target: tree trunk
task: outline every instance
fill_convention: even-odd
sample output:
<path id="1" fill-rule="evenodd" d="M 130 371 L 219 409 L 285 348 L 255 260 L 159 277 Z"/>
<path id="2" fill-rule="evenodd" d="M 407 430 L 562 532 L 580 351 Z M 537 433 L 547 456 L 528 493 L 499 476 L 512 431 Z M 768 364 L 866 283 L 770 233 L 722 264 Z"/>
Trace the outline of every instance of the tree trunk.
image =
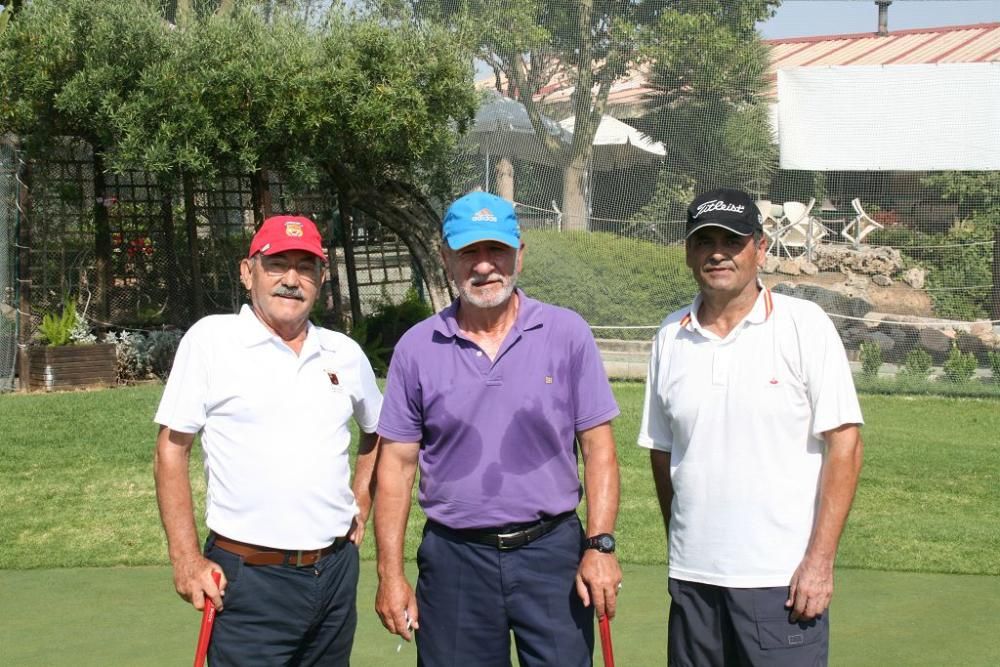
<path id="1" fill-rule="evenodd" d="M 32 287 L 31 270 L 31 230 L 32 208 L 31 188 L 32 172 L 30 162 L 26 160 L 23 163 L 19 162 L 20 172 L 20 182 L 17 190 L 19 217 L 17 242 L 18 246 L 17 256 L 18 322 L 19 362 L 18 373 L 21 391 L 27 391 L 29 383 L 27 379 L 30 375 L 30 358 L 28 354 L 28 348 L 34 329 L 31 312 Z"/>
<path id="2" fill-rule="evenodd" d="M 345 331 L 340 278 L 337 260 L 337 253 L 335 240 L 336 236 L 335 222 L 331 216 L 328 223 L 328 242 L 327 246 L 330 293 L 330 301 L 326 310 L 332 311 L 332 328 L 342 331 Z"/>
<path id="3" fill-rule="evenodd" d="M 272 215 L 272 200 L 270 191 L 268 171 L 264 169 L 260 169 L 251 174 L 250 180 L 251 188 L 251 196 L 254 220 L 254 226 L 255 230 L 260 228 L 264 220 Z"/>
<path id="4" fill-rule="evenodd" d="M 204 314 L 204 308 L 203 287 L 200 266 L 199 243 L 197 232 L 197 219 L 195 206 L 194 187 L 193 180 L 189 174 L 184 174 L 182 179 L 183 187 L 184 210 L 191 286 L 190 318 L 192 322 L 201 318 Z"/>
<path id="5" fill-rule="evenodd" d="M 496 190 L 497 195 L 511 202 L 514 202 L 514 176 L 512 163 L 510 157 L 504 157 L 497 160 L 495 168 L 494 175 Z"/>
<path id="6" fill-rule="evenodd" d="M 992 268 L 992 286 L 990 304 L 990 319 L 994 321 L 1000 320 L 1000 223 L 994 228 L 993 239 Z"/>
<path id="7" fill-rule="evenodd" d="M 167 294 L 165 313 L 167 322 L 177 324 L 182 312 L 179 307 L 180 297 L 178 286 L 178 267 L 176 249 L 176 241 L 174 232 L 172 183 L 166 183 L 161 186 L 160 192 L 161 198 L 160 213 L 161 231 L 163 235 L 164 276 L 166 284 Z"/>
<path id="8" fill-rule="evenodd" d="M 105 168 L 103 157 L 103 147 L 93 146 L 93 178 L 94 200 L 93 206 L 95 230 L 95 278 L 94 301 L 99 319 L 108 324 L 111 320 L 112 291 L 114 279 L 112 261 L 112 243 L 109 219 L 109 206 L 108 195 L 106 191 Z"/>
<path id="9" fill-rule="evenodd" d="M 351 206 L 349 201 L 343 192 L 338 192 L 338 203 L 340 215 L 340 224 L 347 281 L 352 319 L 352 328 L 360 322 L 362 317 L 353 244 L 353 219 Z"/>
<path id="10" fill-rule="evenodd" d="M 561 229 L 571 231 L 584 231 L 588 229 L 589 214 L 587 209 L 586 178 L 587 178 L 586 167 L 588 154 L 573 156 L 564 171 L 562 214 L 562 220 Z"/>

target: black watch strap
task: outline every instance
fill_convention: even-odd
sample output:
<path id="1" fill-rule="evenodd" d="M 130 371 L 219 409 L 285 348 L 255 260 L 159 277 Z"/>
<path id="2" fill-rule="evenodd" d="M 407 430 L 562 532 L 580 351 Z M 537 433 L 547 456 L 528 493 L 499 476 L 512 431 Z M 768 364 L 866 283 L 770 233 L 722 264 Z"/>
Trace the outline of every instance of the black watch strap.
<path id="1" fill-rule="evenodd" d="M 585 549 L 595 549 L 603 553 L 614 553 L 616 545 L 615 537 L 608 533 L 602 533 L 586 538 L 585 545 Z"/>

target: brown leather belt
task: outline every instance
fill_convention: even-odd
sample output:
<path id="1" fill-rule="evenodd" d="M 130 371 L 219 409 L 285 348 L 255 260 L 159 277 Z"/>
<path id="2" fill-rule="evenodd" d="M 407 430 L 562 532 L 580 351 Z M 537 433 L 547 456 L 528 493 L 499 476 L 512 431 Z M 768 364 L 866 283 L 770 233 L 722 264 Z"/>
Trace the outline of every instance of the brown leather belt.
<path id="1" fill-rule="evenodd" d="M 230 539 L 213 532 L 214 544 L 224 550 L 240 556 L 246 565 L 280 565 L 298 567 L 311 566 L 325 556 L 335 552 L 343 546 L 348 541 L 347 537 L 339 537 L 330 545 L 321 549 L 313 550 L 282 550 L 251 544 Z"/>

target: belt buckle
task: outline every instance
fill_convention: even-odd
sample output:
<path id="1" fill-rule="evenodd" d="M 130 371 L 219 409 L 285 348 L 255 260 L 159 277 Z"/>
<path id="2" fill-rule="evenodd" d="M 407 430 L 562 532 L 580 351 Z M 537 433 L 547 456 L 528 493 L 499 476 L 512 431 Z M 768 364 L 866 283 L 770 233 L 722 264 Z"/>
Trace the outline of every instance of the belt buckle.
<path id="1" fill-rule="evenodd" d="M 304 552 L 301 550 L 297 550 L 295 558 L 295 567 L 303 567 L 302 557 Z"/>
<path id="2" fill-rule="evenodd" d="M 509 540 L 516 541 L 518 537 L 523 538 L 524 531 L 517 531 L 517 532 L 497 534 L 497 548 L 501 551 L 507 551 L 515 549 L 523 545 L 524 541 L 509 544 L 505 541 Z"/>

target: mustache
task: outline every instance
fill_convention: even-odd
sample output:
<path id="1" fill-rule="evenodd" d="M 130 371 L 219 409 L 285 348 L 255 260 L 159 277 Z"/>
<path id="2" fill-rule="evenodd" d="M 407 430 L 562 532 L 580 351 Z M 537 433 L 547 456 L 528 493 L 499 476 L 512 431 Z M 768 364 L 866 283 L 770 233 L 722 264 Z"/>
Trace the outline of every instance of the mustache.
<path id="1" fill-rule="evenodd" d="M 284 285 L 280 285 L 272 291 L 271 295 L 280 297 L 293 298 L 300 300 L 304 300 L 304 294 L 300 288 L 282 286 Z"/>
<path id="2" fill-rule="evenodd" d="M 473 276 L 470 280 L 470 284 L 473 286 L 477 286 L 494 281 L 505 282 L 504 276 L 496 273 L 492 273 L 486 276 Z"/>

